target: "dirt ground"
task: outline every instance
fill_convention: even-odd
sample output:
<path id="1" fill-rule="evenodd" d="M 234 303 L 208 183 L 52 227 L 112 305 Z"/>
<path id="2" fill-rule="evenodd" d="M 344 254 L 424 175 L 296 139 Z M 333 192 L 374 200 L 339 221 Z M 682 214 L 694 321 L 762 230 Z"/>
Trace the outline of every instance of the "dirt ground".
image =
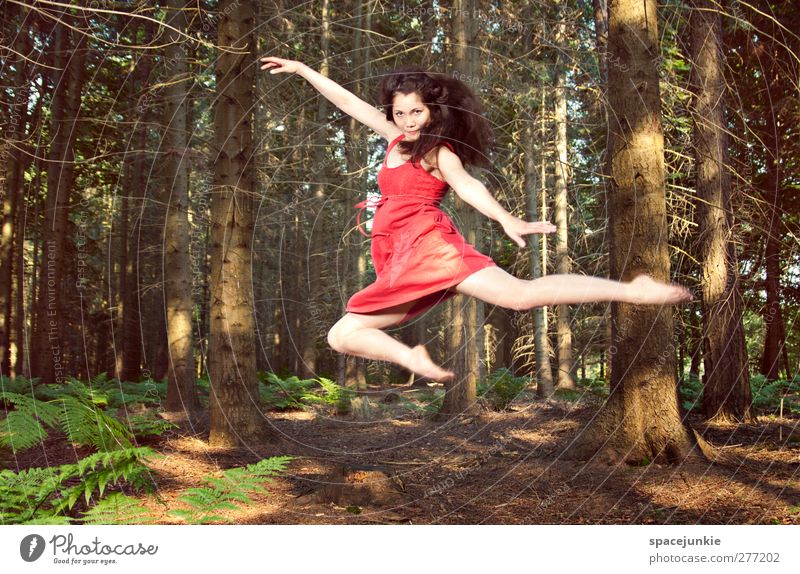
<path id="1" fill-rule="evenodd" d="M 525 399 L 515 402 L 510 413 L 485 410 L 475 416 L 437 423 L 421 410 L 409 409 L 405 390 L 402 399 L 386 404 L 376 395 L 369 418 L 335 417 L 327 409 L 264 413 L 278 438 L 274 444 L 237 449 L 211 449 L 202 430 L 193 434 L 176 430 L 145 443 L 164 456 L 150 462 L 160 501 L 152 497 L 144 499 L 152 512 L 150 520 L 166 525 L 180 522 L 167 513 L 185 489 L 202 484 L 201 477 L 227 468 L 249 464 L 270 456 L 287 455 L 298 457 L 288 465 L 288 472 L 267 485 L 264 493 L 253 497 L 255 503 L 227 516 L 236 524 L 783 524 L 800 524 L 800 419 L 761 417 L 756 425 L 707 426 L 698 418 L 689 418 L 689 425 L 717 448 L 716 462 L 699 458 L 672 466 L 653 464 L 642 466 L 600 464 L 563 460 L 556 454 L 577 436 L 601 404 L 596 397 L 579 401 Z M 76 460 L 72 446 L 52 444 L 47 447 L 47 459 L 24 461 L 25 466 L 53 465 Z"/>

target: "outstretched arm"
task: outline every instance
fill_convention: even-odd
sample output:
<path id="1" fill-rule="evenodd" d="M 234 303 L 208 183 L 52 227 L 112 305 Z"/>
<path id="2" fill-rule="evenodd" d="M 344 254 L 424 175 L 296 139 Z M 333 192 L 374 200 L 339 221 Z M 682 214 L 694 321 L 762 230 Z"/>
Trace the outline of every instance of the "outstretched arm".
<path id="1" fill-rule="evenodd" d="M 439 150 L 437 156 L 437 165 L 445 180 L 460 198 L 487 217 L 500 223 L 507 235 L 521 247 L 525 247 L 526 243 L 522 236 L 526 234 L 537 233 L 552 233 L 556 231 L 556 227 L 549 222 L 544 221 L 536 222 L 527 222 L 507 212 L 492 196 L 481 182 L 471 176 L 464 168 L 460 158 L 446 147 L 442 146 Z"/>
<path id="2" fill-rule="evenodd" d="M 403 132 L 394 124 L 386 119 L 385 114 L 373 106 L 362 100 L 332 80 L 326 77 L 300 62 L 273 57 L 264 57 L 260 59 L 262 63 L 261 70 L 270 69 L 270 74 L 286 72 L 291 73 L 296 73 L 304 78 L 327 99 L 345 113 L 373 130 L 383 137 L 391 141 Z"/>

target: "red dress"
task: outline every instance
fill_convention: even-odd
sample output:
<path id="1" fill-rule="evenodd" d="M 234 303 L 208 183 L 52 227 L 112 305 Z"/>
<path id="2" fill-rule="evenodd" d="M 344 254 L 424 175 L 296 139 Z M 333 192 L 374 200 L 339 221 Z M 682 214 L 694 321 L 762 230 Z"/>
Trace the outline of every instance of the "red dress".
<path id="1" fill-rule="evenodd" d="M 447 183 L 440 180 L 419 165 L 415 166 L 409 161 L 393 168 L 387 166 L 385 157 L 377 178 L 382 197 L 376 201 L 362 201 L 354 207 L 359 208 L 359 231 L 361 213 L 368 207 L 377 207 L 372 224 L 371 253 L 377 277 L 375 282 L 354 294 L 349 300 L 346 307 L 347 312 L 366 314 L 382 310 L 412 301 L 416 301 L 399 322 L 405 322 L 455 295 L 455 291 L 450 289 L 478 270 L 497 265 L 491 258 L 480 253 L 461 236 L 448 216 L 438 208 L 449 187 Z M 405 135 L 401 134 L 388 145 L 386 158 L 394 145 Z M 452 150 L 452 146 L 446 142 L 441 142 Z"/>

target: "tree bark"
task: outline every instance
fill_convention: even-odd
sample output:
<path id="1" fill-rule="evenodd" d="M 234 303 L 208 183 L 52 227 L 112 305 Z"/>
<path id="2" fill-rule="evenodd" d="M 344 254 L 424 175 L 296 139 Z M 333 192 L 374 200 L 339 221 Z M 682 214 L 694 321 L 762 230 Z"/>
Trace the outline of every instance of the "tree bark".
<path id="1" fill-rule="evenodd" d="M 33 334 L 32 365 L 32 374 L 41 378 L 40 384 L 61 383 L 66 373 L 66 342 L 64 338 L 65 316 L 65 305 L 60 292 L 69 258 L 67 226 L 74 175 L 74 144 L 77 134 L 84 66 L 81 57 L 82 36 L 72 46 L 72 31 L 65 25 L 59 22 L 55 27 L 52 80 L 54 88 L 51 104 L 51 142 L 48 155 L 47 180 L 47 190 L 42 233 L 42 267 L 39 278 L 39 289 L 37 309 L 37 331 Z"/>
<path id="2" fill-rule="evenodd" d="M 550 343 L 547 331 L 547 306 L 534 308 L 529 312 L 533 320 L 534 336 L 535 370 L 537 385 L 537 396 L 542 397 L 550 397 L 554 391 L 554 384 L 550 360 L 551 352 Z M 540 206 L 543 202 L 541 195 L 546 193 L 544 183 L 540 181 L 542 175 L 537 165 L 535 149 L 536 133 L 533 125 L 529 124 L 525 129 L 527 148 L 525 166 L 526 174 L 525 178 L 529 220 L 538 222 L 542 217 Z M 535 279 L 546 275 L 546 270 L 542 265 L 542 242 L 543 236 L 539 234 L 532 234 L 529 240 L 531 247 L 530 256 L 531 278 Z M 542 116 L 540 121 L 544 122 L 545 110 L 542 106 L 539 111 Z M 538 153 L 544 155 L 543 150 L 539 148 Z M 541 95 L 544 99 L 544 89 Z"/>
<path id="3" fill-rule="evenodd" d="M 309 221 L 308 282 L 306 288 L 308 295 L 304 302 L 306 309 L 305 316 L 310 319 L 304 322 L 301 333 L 303 360 L 302 377 L 317 377 L 319 348 L 326 332 L 328 312 L 326 308 L 325 293 L 328 287 L 323 278 L 328 259 L 328 251 L 332 235 L 329 223 L 328 188 L 327 174 L 331 167 L 321 169 L 314 169 L 311 183 L 312 195 L 306 209 Z M 326 98 L 319 94 L 316 112 L 316 127 L 313 138 L 312 163 L 315 168 L 326 165 L 326 156 L 329 106 Z M 330 43 L 331 39 L 330 0 L 322 0 L 321 10 L 320 49 L 319 73 L 326 77 L 330 75 L 329 62 Z"/>
<path id="4" fill-rule="evenodd" d="M 133 129 L 132 144 L 134 151 L 129 158 L 130 168 L 129 184 L 124 198 L 121 217 L 124 227 L 124 241 L 125 257 L 120 279 L 125 284 L 120 287 L 122 326 L 122 354 L 120 378 L 125 381 L 137 381 L 142 375 L 142 353 L 143 349 L 142 332 L 143 328 L 140 307 L 143 302 L 141 296 L 142 281 L 140 263 L 144 253 L 139 247 L 142 240 L 142 217 L 147 184 L 146 178 L 147 166 L 145 151 L 147 144 L 147 126 L 153 115 L 146 88 L 152 67 L 152 57 L 144 54 L 137 64 L 133 74 L 133 83 L 132 90 L 139 95 L 136 106 L 132 110 L 132 119 L 135 123 Z M 152 37 L 151 25 L 146 23 L 141 26 L 143 42 Z M 130 215 L 132 223 L 127 223 Z"/>
<path id="5" fill-rule="evenodd" d="M 482 303 L 478 299 L 457 295 L 449 301 L 451 321 L 449 325 L 448 350 L 447 355 L 452 357 L 451 367 L 457 376 L 445 384 L 445 398 L 438 414 L 442 419 L 475 411 L 477 405 L 476 385 L 481 375 L 480 368 L 481 331 Z M 480 67 L 476 52 L 477 22 L 473 15 L 477 13 L 477 0 L 455 0 L 453 8 L 452 23 L 453 35 L 455 39 L 455 68 L 463 75 L 469 78 L 478 78 Z M 474 245 L 478 244 L 477 221 L 475 210 L 459 198 L 454 196 L 455 208 L 462 231 L 468 242 Z"/>
<path id="6" fill-rule="evenodd" d="M 252 293 L 251 244 L 254 226 L 255 173 L 253 163 L 254 144 L 252 119 L 254 100 L 255 25 L 251 5 L 232 0 L 223 0 L 219 5 L 218 43 L 236 52 L 224 51 L 219 54 L 215 70 L 218 95 L 214 112 L 215 143 L 214 180 L 215 187 L 211 207 L 212 216 L 211 275 L 210 279 L 211 317 L 209 340 L 210 416 L 211 426 L 209 442 L 213 446 L 235 447 L 260 442 L 268 438 L 267 428 L 262 420 L 256 374 L 254 316 Z"/>
<path id="7" fill-rule="evenodd" d="M 555 254 L 556 258 L 556 273 L 561 274 L 571 274 L 571 263 L 568 239 L 568 188 L 569 171 L 567 151 L 567 102 L 565 85 L 566 77 L 566 35 L 565 6 L 563 0 L 556 0 L 556 27 L 555 42 L 557 55 L 554 72 L 554 97 L 555 149 L 556 154 L 554 180 L 556 240 Z M 572 332 L 570 322 L 570 307 L 566 305 L 556 305 L 556 330 L 558 369 L 557 387 L 574 390 L 575 384 L 572 374 L 574 367 L 572 344 Z"/>
<path id="8" fill-rule="evenodd" d="M 748 370 L 748 362 L 742 318 L 743 303 L 740 291 L 735 247 L 731 239 L 732 221 L 730 178 L 728 172 L 729 153 L 725 129 L 725 85 L 721 44 L 721 27 L 720 16 L 711 0 L 695 0 L 690 19 L 693 66 L 692 75 L 695 103 L 694 108 L 694 139 L 702 279 L 702 291 L 704 370 L 703 413 L 707 419 L 717 421 L 753 421 Z"/>
<path id="9" fill-rule="evenodd" d="M 200 409 L 196 388 L 193 350 L 192 297 L 192 268 L 190 252 L 191 229 L 189 223 L 189 170 L 187 133 L 187 108 L 189 73 L 183 38 L 175 32 L 168 33 L 168 43 L 165 49 L 167 83 L 165 89 L 163 151 L 164 161 L 164 181 L 166 185 L 167 209 L 164 231 L 164 290 L 169 358 L 168 382 L 165 410 L 175 412 L 184 412 L 190 416 Z M 186 30 L 186 11 L 192 6 L 184 0 L 167 0 L 166 7 L 168 22 L 178 30 Z"/>
<path id="10" fill-rule="evenodd" d="M 610 272 L 613 279 L 628 280 L 645 271 L 660 280 L 669 280 L 670 266 L 667 241 L 663 131 L 661 127 L 659 81 L 654 59 L 659 53 L 655 0 L 612 0 L 609 4 L 609 56 L 614 65 L 609 66 L 609 103 L 608 173 L 611 177 L 609 190 L 611 222 Z M 640 463 L 644 461 L 678 462 L 688 455 L 692 447 L 688 430 L 682 425 L 679 409 L 675 371 L 675 351 L 671 308 L 614 303 L 612 307 L 612 376 L 610 397 L 598 415 L 570 450 L 572 457 Z"/>

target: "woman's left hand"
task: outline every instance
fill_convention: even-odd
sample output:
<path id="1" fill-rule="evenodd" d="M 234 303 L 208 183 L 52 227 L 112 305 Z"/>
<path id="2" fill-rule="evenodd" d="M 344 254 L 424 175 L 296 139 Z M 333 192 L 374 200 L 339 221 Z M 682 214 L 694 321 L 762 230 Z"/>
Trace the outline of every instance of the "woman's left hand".
<path id="1" fill-rule="evenodd" d="M 546 221 L 528 222 L 511 215 L 500 222 L 506 234 L 516 243 L 521 247 L 525 247 L 526 243 L 523 235 L 535 233 L 549 234 L 556 231 L 556 227 L 551 223 Z"/>

